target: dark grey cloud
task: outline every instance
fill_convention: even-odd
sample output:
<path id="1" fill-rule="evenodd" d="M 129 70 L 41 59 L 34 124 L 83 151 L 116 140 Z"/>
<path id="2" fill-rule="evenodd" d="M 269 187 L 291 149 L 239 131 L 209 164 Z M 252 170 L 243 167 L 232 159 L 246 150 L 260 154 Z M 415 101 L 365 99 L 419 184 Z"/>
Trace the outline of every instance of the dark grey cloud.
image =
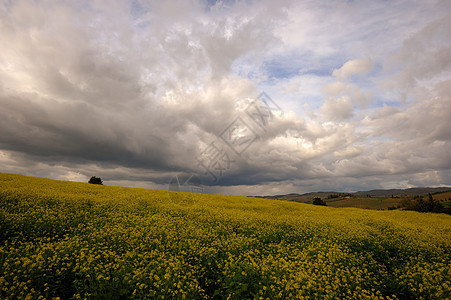
<path id="1" fill-rule="evenodd" d="M 396 1 L 387 15 L 379 3 L 338 3 L 330 8 L 312 1 L 219 2 L 212 6 L 204 1 L 146 1 L 46 2 L 14 1 L 0 3 L 0 171 L 63 179 L 84 181 L 94 174 L 113 184 L 164 188 L 169 179 L 178 172 L 205 175 L 205 184 L 214 192 L 246 194 L 264 194 L 332 189 L 348 190 L 389 186 L 398 179 L 402 186 L 450 184 L 450 144 L 451 132 L 449 128 L 451 71 L 449 61 L 451 24 L 439 1 L 430 6 L 417 2 Z M 244 111 L 264 88 L 283 112 L 262 127 Z M 224 170 L 219 181 L 212 182 L 198 161 L 212 142 L 230 156 L 230 165 Z M 238 118 L 244 120 L 257 138 L 239 156 L 220 136 Z M 279 75 L 264 68 L 269 65 L 276 65 L 280 58 L 285 61 Z M 294 57 L 299 74 L 293 71 L 285 57 Z"/>

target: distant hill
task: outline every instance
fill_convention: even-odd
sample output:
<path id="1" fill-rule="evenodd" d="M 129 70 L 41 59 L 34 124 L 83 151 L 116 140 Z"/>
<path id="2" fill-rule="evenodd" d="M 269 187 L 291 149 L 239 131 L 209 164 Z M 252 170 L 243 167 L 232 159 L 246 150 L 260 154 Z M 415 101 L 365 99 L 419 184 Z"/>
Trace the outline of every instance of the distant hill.
<path id="1" fill-rule="evenodd" d="M 329 195 L 340 194 L 342 194 L 338 192 L 310 192 L 312 193 L 301 194 L 293 193 L 284 195 L 264 196 L 253 196 L 253 197 L 269 199 L 286 200 L 290 201 L 303 202 L 305 203 L 313 201 L 314 198 L 318 197 L 323 199 L 328 197 Z"/>
<path id="2" fill-rule="evenodd" d="M 434 188 L 428 187 L 420 187 L 418 188 L 400 189 L 378 190 L 362 191 L 354 193 L 357 196 L 365 196 L 370 195 L 373 197 L 381 197 L 400 196 L 407 196 L 424 195 L 429 193 L 433 194 L 434 193 L 438 193 L 450 191 L 451 187 L 438 187 Z"/>
<path id="3" fill-rule="evenodd" d="M 362 191 L 352 193 L 338 192 L 312 192 L 303 194 L 293 193 L 283 195 L 265 196 L 254 196 L 260 198 L 273 199 L 286 200 L 306 203 L 313 201 L 313 199 L 317 197 L 323 199 L 325 199 L 332 195 L 351 195 L 354 197 L 391 197 L 408 196 L 425 195 L 429 193 L 433 194 L 451 191 L 451 187 L 418 187 L 420 188 L 398 189 L 389 189 L 385 190 L 381 189 L 376 190 Z"/>

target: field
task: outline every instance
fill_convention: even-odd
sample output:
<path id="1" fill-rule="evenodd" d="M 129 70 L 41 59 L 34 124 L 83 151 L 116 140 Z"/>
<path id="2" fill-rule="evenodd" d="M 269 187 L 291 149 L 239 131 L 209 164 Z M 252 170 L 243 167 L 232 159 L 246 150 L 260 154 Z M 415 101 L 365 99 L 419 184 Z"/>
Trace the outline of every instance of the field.
<path id="1" fill-rule="evenodd" d="M 327 205 L 333 207 L 353 207 L 369 209 L 386 209 L 390 207 L 399 205 L 401 201 L 399 198 L 375 197 L 352 197 L 348 198 L 341 199 L 343 198 L 336 199 L 326 200 Z"/>
<path id="2" fill-rule="evenodd" d="M 37 178 L 8 174 L 0 174 L 0 299 L 260 299 L 449 299 L 451 295 L 451 215 L 402 211 L 385 211 L 324 207 L 294 202 L 255 198 L 199 194 L 189 195 L 165 191 L 102 186 Z"/>
<path id="3" fill-rule="evenodd" d="M 318 192 L 305 194 L 301 195 L 297 194 L 291 194 L 271 196 L 263 196 L 262 198 L 292 201 L 312 204 L 315 198 L 319 198 L 326 203 L 327 206 L 334 207 L 351 207 L 367 209 L 386 210 L 403 207 L 402 201 L 407 198 L 413 199 L 416 196 L 420 196 L 427 200 L 428 198 L 428 193 L 431 193 L 434 200 L 439 202 L 445 207 L 451 207 L 451 191 L 446 191 L 432 192 L 435 190 L 442 189 L 446 189 L 446 187 L 442 188 L 417 188 L 401 190 L 376 190 L 364 192 L 349 193 L 329 192 Z M 372 195 L 364 195 L 364 193 L 374 194 Z"/>
<path id="4" fill-rule="evenodd" d="M 325 200 L 328 206 L 335 207 L 355 207 L 359 208 L 372 209 L 385 210 L 391 207 L 395 207 L 402 206 L 402 201 L 403 197 L 345 197 L 341 197 L 337 199 L 327 199 Z M 447 200 L 451 198 L 451 192 L 437 193 L 432 195 L 433 199 L 439 201 L 442 205 L 448 207 L 451 203 Z M 422 196 L 427 199 L 428 195 L 426 194 Z"/>
<path id="5" fill-rule="evenodd" d="M 442 205 L 446 207 L 451 207 L 451 192 L 444 192 L 446 193 L 441 193 L 435 194 L 434 193 L 433 198 L 439 201 L 441 201 Z"/>

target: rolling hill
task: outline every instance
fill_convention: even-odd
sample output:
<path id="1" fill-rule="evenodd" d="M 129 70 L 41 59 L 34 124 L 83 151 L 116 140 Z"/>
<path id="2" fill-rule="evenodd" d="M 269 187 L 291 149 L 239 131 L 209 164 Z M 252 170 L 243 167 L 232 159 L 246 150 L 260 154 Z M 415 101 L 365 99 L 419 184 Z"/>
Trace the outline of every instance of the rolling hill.
<path id="1" fill-rule="evenodd" d="M 447 201 L 450 197 L 446 195 L 451 192 L 451 187 L 423 187 L 421 188 L 397 189 L 360 191 L 352 193 L 336 192 L 314 192 L 302 194 L 293 193 L 284 195 L 264 196 L 255 196 L 259 198 L 283 200 L 305 203 L 312 203 L 315 198 L 319 198 L 325 201 L 328 206 L 337 207 L 352 207 L 372 209 L 386 209 L 395 206 L 399 206 L 403 197 L 410 196 L 423 196 L 431 193 L 435 199 Z"/>
<path id="2" fill-rule="evenodd" d="M 451 215 L 402 211 L 384 211 L 323 207 L 288 201 L 275 201 L 271 199 L 187 193 L 96 185 L 92 184 L 60 181 L 0 173 L 0 299 L 449 299 L 451 295 L 450 265 L 451 261 Z"/>

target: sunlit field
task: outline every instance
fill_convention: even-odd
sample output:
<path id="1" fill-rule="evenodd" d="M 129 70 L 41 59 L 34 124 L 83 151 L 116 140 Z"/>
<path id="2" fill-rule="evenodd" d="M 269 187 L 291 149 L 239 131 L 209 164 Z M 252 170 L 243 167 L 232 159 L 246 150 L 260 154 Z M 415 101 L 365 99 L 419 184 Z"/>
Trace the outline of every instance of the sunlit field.
<path id="1" fill-rule="evenodd" d="M 451 297 L 451 215 L 402 211 L 375 211 L 352 208 L 333 208 L 276 200 L 200 194 L 187 198 L 185 194 L 166 191 L 126 188 L 67 182 L 0 173 L 0 299 L 276 299 L 446 299 Z"/>

